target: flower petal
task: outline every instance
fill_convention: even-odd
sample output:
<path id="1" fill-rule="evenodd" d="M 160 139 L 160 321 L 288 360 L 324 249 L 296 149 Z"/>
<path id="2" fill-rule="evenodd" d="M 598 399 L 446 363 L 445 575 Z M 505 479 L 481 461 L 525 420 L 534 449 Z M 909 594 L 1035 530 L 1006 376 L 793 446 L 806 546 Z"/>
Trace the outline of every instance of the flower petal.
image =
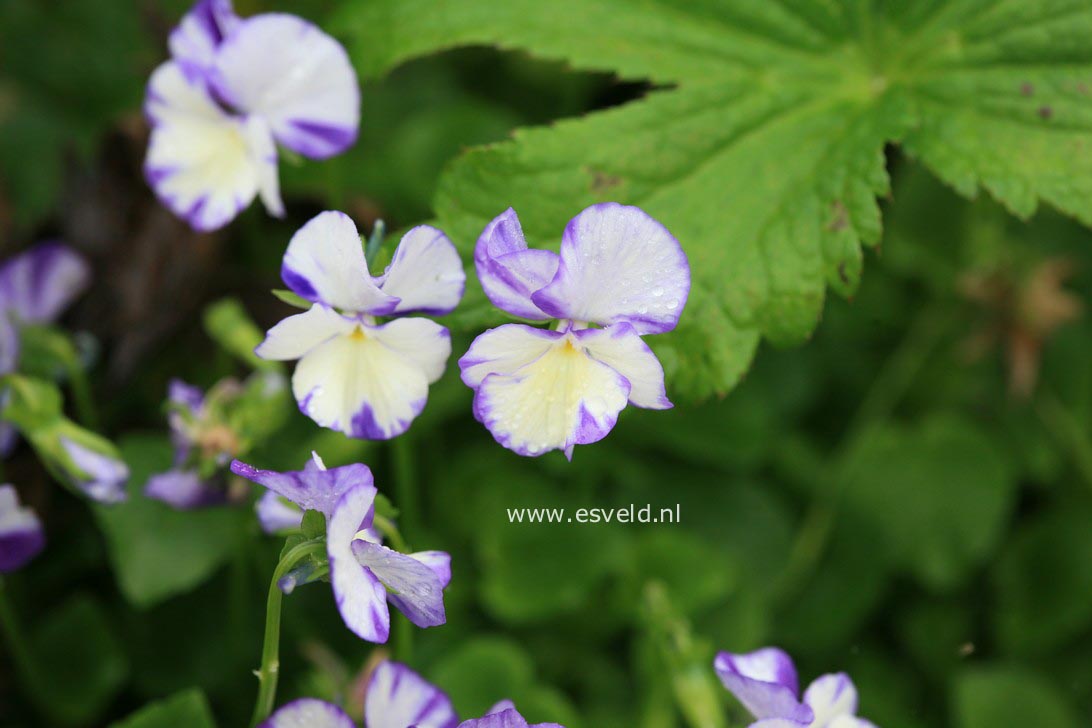
<path id="1" fill-rule="evenodd" d="M 619 323 L 604 329 L 585 329 L 574 333 L 592 357 L 610 367 L 627 379 L 631 386 L 629 402 L 639 407 L 655 409 L 667 409 L 673 406 L 666 394 L 663 368 L 655 354 L 644 342 L 630 323 Z"/>
<path id="2" fill-rule="evenodd" d="M 214 65 L 217 50 L 223 40 L 236 26 L 240 21 L 233 11 L 231 0 L 199 0 L 183 18 L 169 36 L 169 46 L 173 59 L 178 63 L 189 80 L 204 82 Z"/>
<path id="3" fill-rule="evenodd" d="M 451 352 L 450 333 L 446 328 L 428 319 L 420 318 L 408 318 L 394 320 L 382 325 L 368 328 L 368 333 L 388 349 L 420 368 L 430 383 L 437 381 L 442 375 Z"/>
<path id="4" fill-rule="evenodd" d="M 200 84 L 187 81 L 179 65 L 169 61 L 154 72 L 149 83 L 146 110 L 153 127 L 144 169 L 149 183 L 163 203 L 197 230 L 208 231 L 222 227 L 250 204 L 261 189 L 264 201 L 272 214 L 279 215 L 284 211 L 276 187 L 276 150 L 270 130 L 261 119 L 240 120 L 223 112 Z"/>
<path id="5" fill-rule="evenodd" d="M 19 337 L 14 325 L 0 304 L 0 376 L 14 371 L 17 367 L 19 355 Z M 3 407 L 3 402 L 0 400 L 0 411 Z"/>
<path id="6" fill-rule="evenodd" d="M 408 554 L 410 557 L 420 562 L 430 568 L 437 577 L 444 588 L 448 586 L 451 580 L 451 558 L 450 554 L 440 551 L 425 551 Z"/>
<path id="7" fill-rule="evenodd" d="M 351 312 L 361 312 L 379 316 L 391 314 L 399 303 L 399 299 L 382 292 L 370 277 L 359 233 L 351 218 L 343 213 L 335 211 L 326 211 L 314 217 L 294 234 L 283 259 L 282 278 L 291 290 L 308 301 L 321 303 Z"/>
<path id="8" fill-rule="evenodd" d="M 358 563 L 352 551 L 357 532 L 371 526 L 376 490 L 374 486 L 361 484 L 353 487 L 343 494 L 327 523 L 327 552 L 329 563 L 331 584 L 339 611 L 347 627 L 361 638 L 376 643 L 385 643 L 389 636 L 390 621 L 386 589 L 372 573 Z"/>
<path id="9" fill-rule="evenodd" d="M 313 460 L 309 460 L 301 471 L 283 472 L 257 469 L 239 460 L 234 460 L 229 467 L 233 473 L 258 484 L 296 504 L 306 510 L 316 510 L 330 517 L 344 494 L 351 489 L 358 486 L 373 487 L 374 479 L 370 470 L 365 464 L 354 464 L 322 470 Z"/>
<path id="10" fill-rule="evenodd" d="M 399 320 L 382 327 L 367 327 L 362 324 L 350 334 L 336 337 L 312 350 L 300 360 L 292 377 L 293 390 L 302 411 L 320 425 L 358 438 L 373 439 L 388 439 L 404 432 L 423 409 L 427 400 L 430 375 L 436 374 L 436 362 L 445 356 L 450 344 L 434 335 L 427 349 L 407 357 L 405 351 L 387 346 L 388 341 L 399 346 L 410 337 L 404 335 L 410 328 L 420 331 L 427 327 L 414 323 L 421 320 Z M 425 371 L 420 364 L 427 359 L 431 368 Z"/>
<path id="11" fill-rule="evenodd" d="M 16 491 L 12 485 L 0 485 L 0 573 L 7 573 L 19 569 L 36 556 L 42 549 L 45 543 L 44 532 L 40 521 L 33 510 L 21 506 Z"/>
<path id="12" fill-rule="evenodd" d="M 305 312 L 287 317 L 268 331 L 265 340 L 255 349 L 255 353 L 261 358 L 269 360 L 291 360 L 298 359 L 321 344 L 339 335 L 347 334 L 355 328 L 356 322 L 321 304 L 316 304 Z"/>
<path id="13" fill-rule="evenodd" d="M 374 669 L 365 696 L 365 725 L 369 728 L 453 728 L 458 722 L 452 703 L 446 694 L 406 666 L 396 662 L 384 661 Z"/>
<path id="14" fill-rule="evenodd" d="M 554 280 L 531 296 L 534 304 L 553 317 L 598 323 L 605 326 L 622 321 L 630 322 L 640 334 L 661 333 L 674 329 L 685 305 L 690 287 L 690 272 L 687 258 L 680 245 L 664 226 L 639 208 L 612 203 L 601 203 L 588 208 L 571 220 L 565 230 L 560 250 L 561 262 Z"/>
<path id="15" fill-rule="evenodd" d="M 483 380 L 475 395 L 475 415 L 502 445 L 522 455 L 536 456 L 553 449 L 563 449 L 570 459 L 574 445 L 595 442 L 606 436 L 615 424 L 618 414 L 626 405 L 631 385 L 621 374 L 590 357 L 572 335 L 565 335 L 538 358 L 511 374 L 491 374 Z"/>
<path id="16" fill-rule="evenodd" d="M 352 542 L 352 550 L 358 562 L 371 571 L 388 590 L 387 599 L 393 603 L 416 625 L 423 628 L 444 624 L 446 620 L 443 599 L 443 586 L 435 572 L 427 565 L 409 556 L 372 542 L 358 539 Z"/>
<path id="17" fill-rule="evenodd" d="M 226 498 L 225 492 L 221 489 L 213 487 L 195 471 L 177 469 L 151 476 L 145 487 L 145 493 L 147 497 L 161 501 L 177 509 L 184 510 L 194 509 L 224 502 Z"/>
<path id="18" fill-rule="evenodd" d="M 308 21 L 290 14 L 271 13 L 253 16 L 241 22 L 219 47 L 213 81 L 218 95 L 238 110 L 267 119 L 277 140 L 285 146 L 307 157 L 322 159 L 342 152 L 355 142 L 359 128 L 360 92 L 356 74 L 345 50 L 336 40 Z"/>
<path id="19" fill-rule="evenodd" d="M 531 300 L 531 294 L 547 285 L 556 274 L 560 258 L 552 251 L 528 249 L 518 217 L 513 209 L 509 208 L 487 225 L 478 239 L 474 254 L 476 270 L 484 291 L 492 303 L 499 308 L 518 317 L 534 320 L 546 320 L 551 317 L 539 309 Z"/>
<path id="20" fill-rule="evenodd" d="M 260 724 L 259 728 L 356 728 L 353 720 L 339 707 L 327 702 L 312 698 L 301 698 L 286 704 L 273 713 L 267 720 Z"/>
<path id="21" fill-rule="evenodd" d="M 803 699 L 804 703 L 810 707 L 814 713 L 814 728 L 825 728 L 835 717 L 844 715 L 851 716 L 856 713 L 858 705 L 858 693 L 851 679 L 844 673 L 822 675 L 812 682 L 806 690 Z"/>
<path id="22" fill-rule="evenodd" d="M 126 464 L 118 458 L 93 450 L 81 444 L 62 436 L 61 443 L 65 451 L 75 467 L 75 471 L 69 473 L 74 485 L 95 501 L 108 504 L 124 501 L 127 495 L 125 485 L 129 475 L 129 470 Z"/>
<path id="23" fill-rule="evenodd" d="M 400 298 L 400 302 L 393 313 L 400 314 L 415 312 L 437 315 L 447 314 L 457 306 L 463 295 L 466 277 L 461 260 L 454 246 L 443 232 L 431 226 L 421 225 L 411 229 L 403 236 L 385 273 L 379 283 L 380 288 L 389 295 Z"/>
<path id="24" fill-rule="evenodd" d="M 264 492 L 255 505 L 255 511 L 261 527 L 265 533 L 274 534 L 299 527 L 302 523 L 303 515 L 303 510 L 273 491 L 269 490 Z"/>
<path id="25" fill-rule="evenodd" d="M 529 725 L 510 700 L 503 700 L 492 707 L 482 718 L 465 721 L 458 726 L 458 728 L 565 728 L 558 723 L 542 723 Z"/>
<path id="26" fill-rule="evenodd" d="M 796 671 L 791 659 L 783 650 L 771 647 L 744 654 L 718 653 L 714 663 L 714 667 L 723 684 L 757 719 L 780 718 L 809 725 L 813 717 L 812 709 L 797 700 L 798 686 Z"/>
<path id="27" fill-rule="evenodd" d="M 48 323 L 56 320 L 71 303 L 86 290 L 90 282 L 90 268 L 83 258 L 65 245 L 52 242 L 37 245 L 5 262 L 0 269 L 0 319 L 0 328 L 11 325 L 3 311 L 13 312 L 16 320 L 25 323 Z M 5 360 L 9 355 L 2 352 L 8 348 L 9 338 L 17 335 L 12 329 L 0 343 L 0 360 Z"/>
<path id="28" fill-rule="evenodd" d="M 512 374 L 541 357 L 554 346 L 564 334 L 520 324 L 507 324 L 485 331 L 476 338 L 467 352 L 458 361 L 464 383 L 476 390 L 489 374 Z"/>

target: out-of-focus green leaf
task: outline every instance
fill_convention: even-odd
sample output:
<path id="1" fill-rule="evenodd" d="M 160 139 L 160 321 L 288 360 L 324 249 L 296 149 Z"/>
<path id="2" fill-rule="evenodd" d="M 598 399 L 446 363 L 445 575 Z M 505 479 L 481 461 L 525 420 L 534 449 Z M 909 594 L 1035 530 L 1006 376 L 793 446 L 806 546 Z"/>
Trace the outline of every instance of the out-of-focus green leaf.
<path id="1" fill-rule="evenodd" d="M 846 505 L 853 509 L 894 565 L 906 569 L 929 588 L 940 590 L 952 589 L 972 569 L 993 553 L 1013 504 L 1015 479 L 1004 453 L 970 421 L 937 414 L 912 427 L 885 425 L 866 435 L 850 457 L 845 486 Z"/>
<path id="2" fill-rule="evenodd" d="M 110 728 L 215 728 L 216 724 L 204 694 L 200 690 L 194 689 L 174 695 L 164 700 L 153 703 L 141 709 L 127 718 L 112 724 Z"/>
<path id="3" fill-rule="evenodd" d="M 88 594 L 76 594 L 47 614 L 31 630 L 30 649 L 37 666 L 43 673 L 32 688 L 36 702 L 60 725 L 93 723 L 122 688 L 129 674 L 129 666 L 101 604 Z"/>
<path id="4" fill-rule="evenodd" d="M 999 640 L 1008 649 L 1021 653 L 1047 650 L 1058 647 L 1080 634 L 1092 619 L 1092 509 L 1079 504 L 1068 504 L 1044 512 L 1025 523 L 1008 544 L 994 574 L 997 599 L 994 617 Z"/>
<path id="5" fill-rule="evenodd" d="M 1082 724 L 1056 689 L 1034 672 L 1014 667 L 990 666 L 969 670 L 956 679 L 952 707 L 955 728 L 998 728 L 1002 726 L 1025 726 L 1037 728 L 1076 728 Z"/>
<path id="6" fill-rule="evenodd" d="M 190 589 L 207 578 L 239 548 L 241 541 L 254 527 L 254 515 L 248 507 L 223 506 L 193 511 L 176 511 L 164 503 L 144 497 L 143 490 L 148 476 L 171 468 L 172 449 L 165 437 L 146 435 L 130 435 L 120 442 L 121 453 L 131 472 L 127 502 L 112 506 L 95 506 L 95 516 L 106 537 L 109 552 L 119 587 L 128 600 L 138 606 L 147 607 L 173 595 Z"/>
<path id="7" fill-rule="evenodd" d="M 206 308 L 204 315 L 204 323 L 207 334 L 224 349 L 246 364 L 256 369 L 266 369 L 280 366 L 275 362 L 259 359 L 253 351 L 264 337 L 261 331 L 255 324 L 240 302 L 234 299 L 224 299 Z"/>

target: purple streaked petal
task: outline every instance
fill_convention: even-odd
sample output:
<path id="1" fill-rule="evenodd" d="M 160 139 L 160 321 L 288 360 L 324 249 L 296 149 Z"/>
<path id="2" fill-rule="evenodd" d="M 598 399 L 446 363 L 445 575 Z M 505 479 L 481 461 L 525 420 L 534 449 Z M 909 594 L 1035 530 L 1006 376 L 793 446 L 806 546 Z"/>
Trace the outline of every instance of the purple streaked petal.
<path id="1" fill-rule="evenodd" d="M 10 423 L 4 422 L 0 422 L 0 459 L 7 457 L 13 450 L 18 439 L 16 430 Z M 2 403 L 0 403 L 0 409 L 2 409 Z M 1 398 L 3 393 L 0 393 Z"/>
<path id="2" fill-rule="evenodd" d="M 145 495 L 150 498 L 161 501 L 179 510 L 190 510 L 220 504 L 226 502 L 226 495 L 223 489 L 216 487 L 205 480 L 195 471 L 176 469 L 150 477 L 145 487 Z"/>
<path id="3" fill-rule="evenodd" d="M 560 251 L 561 261 L 556 275 L 549 284 L 530 296 L 537 307 L 554 317 L 596 323 L 604 326 L 623 321 L 631 323 L 640 334 L 661 333 L 674 329 L 686 302 L 690 287 L 690 271 L 687 258 L 680 245 L 664 226 L 639 208 L 612 203 L 601 203 L 588 208 L 572 219 L 565 229 Z"/>
<path id="4" fill-rule="evenodd" d="M 119 503 L 127 498 L 125 486 L 129 476 L 128 466 L 117 457 L 95 450 L 62 436 L 61 443 L 74 467 L 69 473 L 74 486 L 96 501 L 108 504 Z"/>
<path id="5" fill-rule="evenodd" d="M 812 709 L 814 716 L 813 722 L 816 728 L 826 726 L 837 716 L 854 716 L 858 706 L 858 694 L 853 682 L 846 673 L 825 674 L 812 682 L 804 693 L 803 702 Z"/>
<path id="6" fill-rule="evenodd" d="M 547 285 L 555 276 L 559 263 L 558 255 L 550 251 L 528 249 L 517 214 L 510 208 L 486 225 L 476 244 L 474 256 L 476 270 L 484 291 L 494 305 L 513 315 L 533 320 L 545 320 L 550 318 L 531 301 L 531 294 Z"/>
<path id="7" fill-rule="evenodd" d="M 294 15 L 270 13 L 251 17 L 240 23 L 221 45 L 217 54 L 213 83 L 219 96 L 240 111 L 266 118 L 280 144 L 307 157 L 322 159 L 342 152 L 355 142 L 359 126 L 360 94 L 356 74 L 343 47 L 318 27 Z"/>
<path id="8" fill-rule="evenodd" d="M 744 654 L 718 653 L 714 662 L 714 667 L 723 684 L 757 719 L 778 718 L 809 725 L 813 718 L 812 709 L 797 700 L 798 684 L 795 668 L 790 657 L 782 650 L 770 647 Z"/>
<path id="9" fill-rule="evenodd" d="M 513 374 L 546 354 L 564 334 L 559 332 L 537 328 L 521 324 L 507 324 L 483 332 L 476 338 L 467 352 L 458 361 L 463 382 L 473 389 L 477 389 L 489 374 Z"/>
<path id="10" fill-rule="evenodd" d="M 44 532 L 40 521 L 34 511 L 21 505 L 16 491 L 12 485 L 0 485 L 0 573 L 7 573 L 19 569 L 31 560 L 43 549 L 45 542 Z"/>
<path id="11" fill-rule="evenodd" d="M 205 396 L 203 390 L 180 379 L 171 379 L 168 385 L 168 400 L 171 404 L 183 409 L 193 417 L 198 417 L 204 406 Z"/>
<path id="12" fill-rule="evenodd" d="M 350 333 L 358 323 L 321 304 L 315 304 L 307 311 L 287 317 L 268 331 L 265 339 L 254 351 L 260 358 L 279 361 L 299 359 L 315 348 L 337 336 Z"/>
<path id="13" fill-rule="evenodd" d="M 229 467 L 233 473 L 258 484 L 296 504 L 304 510 L 316 510 L 331 518 L 335 508 L 345 493 L 356 486 L 373 487 L 374 481 L 370 470 L 365 464 L 354 464 L 328 469 L 324 469 L 313 460 L 309 460 L 301 471 L 283 472 L 257 469 L 239 460 L 234 460 Z"/>
<path id="14" fill-rule="evenodd" d="M 655 354 L 644 342 L 631 324 L 622 322 L 603 329 L 586 329 L 574 332 L 576 337 L 592 357 L 610 367 L 627 379 L 631 386 L 629 402 L 639 407 L 655 409 L 667 409 L 673 406 L 666 394 L 663 368 Z"/>
<path id="15" fill-rule="evenodd" d="M 590 357 L 572 333 L 566 333 L 537 358 L 510 374 L 488 374 L 476 390 L 474 402 L 475 414 L 500 444 L 522 455 L 537 456 L 554 449 L 561 449 L 570 459 L 575 445 L 595 442 L 606 436 L 615 425 L 619 413 L 627 404 L 631 387 L 625 377 L 606 365 Z"/>
<path id="16" fill-rule="evenodd" d="M 156 69 L 149 82 L 145 108 L 153 127 L 144 166 L 146 178 L 161 201 L 198 231 L 211 231 L 224 226 L 251 203 L 260 191 L 271 212 L 277 215 L 279 198 L 276 193 L 276 150 L 269 127 L 258 121 L 240 119 L 224 112 L 201 84 L 188 82 L 178 64 L 169 61 Z"/>
<path id="17" fill-rule="evenodd" d="M 330 579 L 337 606 L 347 627 L 363 640 L 384 644 L 389 636 L 390 620 L 386 589 L 371 571 L 358 563 L 353 548 L 358 532 L 371 526 L 376 488 L 370 485 L 358 484 L 346 491 L 334 508 L 327 524 L 327 550 L 330 572 Z"/>
<path id="18" fill-rule="evenodd" d="M 492 707 L 482 718 L 467 720 L 460 724 L 457 728 L 565 728 L 558 723 L 542 723 L 529 725 L 510 700 L 503 700 Z"/>
<path id="19" fill-rule="evenodd" d="M 217 51 L 224 38 L 231 32 L 240 21 L 233 11 L 231 0 L 199 0 L 182 19 L 169 36 L 169 46 L 173 59 L 178 63 L 189 80 L 203 82 L 214 65 Z"/>
<path id="20" fill-rule="evenodd" d="M 70 248 L 56 241 L 39 244 L 5 262 L 0 267 L 0 316 L 4 321 L 0 326 L 11 326 L 5 312 L 13 315 L 17 322 L 37 324 L 54 322 L 73 301 L 86 290 L 90 282 L 90 268 L 84 259 Z M 0 344 L 8 353 L 0 353 L 0 362 L 6 367 L 14 349 L 14 331 L 8 331 Z"/>
<path id="21" fill-rule="evenodd" d="M 260 525 L 265 533 L 274 534 L 300 527 L 303 519 L 303 510 L 293 503 L 272 491 L 265 491 L 255 505 L 256 514 Z"/>
<path id="22" fill-rule="evenodd" d="M 381 545 L 358 539 L 351 542 L 352 551 L 359 564 L 371 571 L 387 590 L 387 599 L 401 610 L 414 625 L 424 628 L 445 624 L 446 620 L 443 598 L 443 585 L 435 572 L 430 567 L 408 555 L 403 554 Z"/>
<path id="23" fill-rule="evenodd" d="M 0 298 L 0 376 L 14 371 L 17 367 L 19 355 L 19 335 L 7 312 L 3 308 L 3 302 Z M 0 411 L 4 403 L 0 401 Z"/>
<path id="24" fill-rule="evenodd" d="M 399 304 L 399 298 L 381 292 L 369 274 L 360 237 L 355 224 L 350 217 L 338 211 L 326 211 L 314 217 L 294 234 L 283 259 L 282 278 L 291 290 L 306 300 L 351 312 L 382 316 L 391 314 Z"/>
<path id="25" fill-rule="evenodd" d="M 464 292 L 466 279 L 461 260 L 454 246 L 443 232 L 431 226 L 422 225 L 411 229 L 403 236 L 385 273 L 377 282 L 384 292 L 401 300 L 393 314 L 421 313 L 440 315 L 450 313 L 458 304 Z"/>
<path id="26" fill-rule="evenodd" d="M 373 672 L 365 696 L 365 728 L 454 728 L 458 722 L 452 703 L 446 694 L 406 666 L 396 662 L 384 661 L 377 666 Z"/>
<path id="27" fill-rule="evenodd" d="M 338 706 L 313 698 L 303 698 L 288 703 L 277 710 L 266 720 L 260 724 L 259 728 L 356 728 L 353 720 Z"/>
<path id="28" fill-rule="evenodd" d="M 442 587 L 446 588 L 450 583 L 452 574 L 451 569 L 451 558 L 450 554 L 440 551 L 425 551 L 408 554 L 409 556 L 430 568 L 440 581 Z"/>

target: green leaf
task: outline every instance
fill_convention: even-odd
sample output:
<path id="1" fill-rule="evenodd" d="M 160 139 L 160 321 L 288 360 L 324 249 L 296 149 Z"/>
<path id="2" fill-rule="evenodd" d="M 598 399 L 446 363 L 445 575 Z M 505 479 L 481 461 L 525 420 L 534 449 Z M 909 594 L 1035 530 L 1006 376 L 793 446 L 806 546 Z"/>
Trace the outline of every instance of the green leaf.
<path id="1" fill-rule="evenodd" d="M 845 497 L 892 565 L 906 569 L 926 586 L 936 590 L 956 588 L 969 571 L 992 554 L 1013 505 L 1016 479 L 1003 453 L 973 423 L 956 417 L 935 415 L 914 427 L 884 425 L 865 435 L 857 449 L 851 453 L 845 484 Z"/>
<path id="2" fill-rule="evenodd" d="M 64 603 L 46 615 L 32 631 L 30 638 L 30 648 L 39 669 L 44 673 L 33 686 L 34 700 L 60 724 L 85 724 L 94 722 L 124 685 L 129 673 L 129 665 L 102 607 L 96 599 L 86 594 L 77 594 L 66 598 Z"/>
<path id="3" fill-rule="evenodd" d="M 120 442 L 121 455 L 131 470 L 127 502 L 115 505 L 94 507 L 94 514 L 106 538 L 109 554 L 120 589 L 129 601 L 138 607 L 148 607 L 176 594 L 189 590 L 209 577 L 239 548 L 240 541 L 254 525 L 253 514 L 249 508 L 225 506 L 192 511 L 179 511 L 143 495 L 145 483 L 151 474 L 168 470 L 172 461 L 172 449 L 165 437 L 132 434 Z"/>
<path id="4" fill-rule="evenodd" d="M 176 694 L 166 699 L 149 704 L 125 719 L 111 724 L 111 728 L 178 728 L 184 726 L 188 728 L 215 728 L 215 722 L 204 694 L 198 688 Z"/>
<path id="5" fill-rule="evenodd" d="M 281 301 L 291 306 L 302 309 L 310 309 L 313 304 L 292 291 L 285 289 L 272 289 L 272 294 Z"/>
<path id="6" fill-rule="evenodd" d="M 303 536 L 307 540 L 325 536 L 326 532 L 326 519 L 324 514 L 319 511 L 313 510 L 306 510 L 303 516 L 301 527 Z"/>
<path id="7" fill-rule="evenodd" d="M 953 706 L 956 728 L 997 728 L 1001 726 L 1034 726 L 1038 728 L 1075 728 L 1080 724 L 1072 711 L 1055 688 L 1036 674 L 1017 668 L 989 667 L 972 670 L 959 677 L 955 686 Z"/>
<path id="8" fill-rule="evenodd" d="M 862 267 L 861 246 L 877 243 L 882 227 L 876 198 L 890 191 L 883 153 L 886 143 L 901 142 L 946 181 L 968 196 L 983 186 L 1020 216 L 1032 214 L 1040 200 L 1092 224 L 1092 80 L 1092 49 L 1085 40 L 1092 27 L 1092 6 L 1072 0 L 968 0 L 825 2 L 819 0 L 655 1 L 636 3 L 619 0 L 515 0 L 502 4 L 479 0 L 356 0 L 344 6 L 334 26 L 352 38 L 352 56 L 364 76 L 376 76 L 413 57 L 461 45 L 490 44 L 566 61 L 575 69 L 614 72 L 624 79 L 648 79 L 659 89 L 630 104 L 545 127 L 518 131 L 510 141 L 469 151 L 447 167 L 434 202 L 440 224 L 467 254 L 484 224 L 509 206 L 516 207 L 531 243 L 552 246 L 569 218 L 591 203 L 610 199 L 640 205 L 674 232 L 690 256 L 694 279 L 692 295 L 677 332 L 652 339 L 675 393 L 696 398 L 731 389 L 748 367 L 759 338 L 799 343 L 819 320 L 827 286 L 845 295 L 855 290 Z"/>
<path id="9" fill-rule="evenodd" d="M 264 339 L 262 332 L 254 323 L 240 302 L 234 299 L 223 299 L 206 308 L 204 314 L 204 324 L 206 333 L 226 351 L 230 353 L 246 364 L 256 369 L 267 369 L 279 365 L 258 358 L 254 352 L 255 347 Z"/>

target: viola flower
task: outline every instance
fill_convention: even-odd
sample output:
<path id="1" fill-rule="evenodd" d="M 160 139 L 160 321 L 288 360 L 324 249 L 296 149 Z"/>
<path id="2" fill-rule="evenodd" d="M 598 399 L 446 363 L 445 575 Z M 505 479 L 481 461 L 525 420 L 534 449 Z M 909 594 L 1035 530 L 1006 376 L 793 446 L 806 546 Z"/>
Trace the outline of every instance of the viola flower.
<path id="1" fill-rule="evenodd" d="M 168 418 L 175 455 L 174 467 L 169 471 L 151 476 L 145 488 L 146 495 L 180 509 L 189 509 L 224 502 L 226 492 L 203 477 L 198 467 L 198 450 L 204 449 L 216 465 L 226 465 L 238 451 L 237 438 L 228 427 L 211 423 L 210 410 L 200 389 L 179 380 L 172 380 L 169 385 L 169 411 Z M 204 436 L 205 430 L 213 430 L 213 437 Z"/>
<path id="2" fill-rule="evenodd" d="M 547 723 L 529 724 L 515 708 L 514 704 L 508 700 L 504 700 L 494 706 L 481 718 L 468 720 L 459 724 L 458 728 L 565 728 L 559 724 L 555 723 Z"/>
<path id="3" fill-rule="evenodd" d="M 416 625 L 423 628 L 444 624 L 446 620 L 442 593 L 451 579 L 450 556 L 443 552 L 431 551 L 403 554 L 382 545 L 372 528 L 376 491 L 370 469 L 362 463 L 327 469 L 316 456 L 302 471 L 283 473 L 259 470 L 236 459 L 231 466 L 232 472 L 265 487 L 306 510 L 315 510 L 324 514 L 327 520 L 326 543 L 330 579 L 338 608 L 347 627 L 361 638 L 371 642 L 384 643 L 389 638 L 390 620 L 388 602 L 394 604 Z"/>
<path id="4" fill-rule="evenodd" d="M 66 473 L 74 486 L 93 500 L 108 504 L 119 503 L 127 498 L 126 483 L 129 477 L 129 468 L 124 462 L 114 455 L 61 435 L 60 443 L 69 461 L 65 465 Z"/>
<path id="5" fill-rule="evenodd" d="M 43 549 L 45 542 L 43 529 L 37 516 L 31 509 L 21 506 L 16 492 L 13 486 L 5 484 L 0 486 L 0 573 L 7 573 L 19 569 L 31 560 Z"/>
<path id="6" fill-rule="evenodd" d="M 157 67 L 149 81 L 144 109 L 152 127 L 145 167 L 145 175 L 161 201 L 199 232 L 221 228 L 259 195 L 270 214 L 282 217 L 284 210 L 279 191 L 277 142 L 295 153 L 314 159 L 324 159 L 344 151 L 355 142 L 359 125 L 360 96 L 357 78 L 343 46 L 316 26 L 296 16 L 282 13 L 260 14 L 246 19 L 236 16 L 229 0 L 200 0 L 170 35 L 171 60 Z"/>
<path id="7" fill-rule="evenodd" d="M 403 664 L 386 661 L 379 664 L 372 673 L 365 696 L 365 728 L 455 728 L 458 720 L 450 700 L 446 694 Z M 309 728 L 355 728 L 355 722 L 339 707 L 317 699 L 305 698 L 287 704 L 276 711 L 260 728 L 295 728 L 300 725 Z"/>
<path id="8" fill-rule="evenodd" d="M 528 248 L 516 212 L 510 208 L 486 226 L 475 248 L 475 265 L 485 293 L 496 307 L 522 319 L 557 322 L 550 330 L 522 324 L 507 324 L 482 333 L 459 361 L 464 382 L 475 391 L 474 414 L 502 445 L 522 455 L 535 456 L 560 448 L 570 460 L 575 445 L 596 442 L 609 433 L 627 402 L 642 408 L 665 409 L 673 406 L 665 392 L 663 367 L 641 335 L 669 332 L 676 326 L 689 294 L 690 274 L 687 258 L 677 240 L 658 222 L 638 208 L 603 202 L 581 212 L 566 226 L 559 253 Z"/>
<path id="9" fill-rule="evenodd" d="M 796 669 L 790 657 L 779 648 L 769 647 L 745 654 L 718 653 L 713 665 L 723 684 L 757 720 L 752 728 L 876 728 L 874 724 L 856 716 L 858 697 L 856 689 L 848 675 L 841 673 L 823 675 L 811 683 L 804 693 L 802 703 L 798 698 L 799 691 Z"/>
<path id="10" fill-rule="evenodd" d="M 299 360 L 292 379 L 293 391 L 301 410 L 318 424 L 357 438 L 388 439 L 403 433 L 424 408 L 430 384 L 440 379 L 451 351 L 449 330 L 427 318 L 399 318 L 411 313 L 442 315 L 456 308 L 465 287 L 465 274 L 454 246 L 441 231 L 429 226 L 418 226 L 405 233 L 383 275 L 371 277 L 355 223 L 344 213 L 329 211 L 314 217 L 293 236 L 283 260 L 282 279 L 293 292 L 313 304 L 306 312 L 290 316 L 272 328 L 256 350 L 258 357 L 271 360 Z M 379 317 L 394 317 L 384 324 Z"/>
<path id="11" fill-rule="evenodd" d="M 45 242 L 38 245 L 0 264 L 0 376 L 13 372 L 17 367 L 20 347 L 19 327 L 23 325 L 39 325 L 53 323 L 90 284 L 90 269 L 83 258 L 66 246 L 56 242 Z M 0 456 L 8 455 L 15 442 L 15 432 L 9 423 L 0 422 Z M 6 396 L 0 391 L 0 406 Z"/>

